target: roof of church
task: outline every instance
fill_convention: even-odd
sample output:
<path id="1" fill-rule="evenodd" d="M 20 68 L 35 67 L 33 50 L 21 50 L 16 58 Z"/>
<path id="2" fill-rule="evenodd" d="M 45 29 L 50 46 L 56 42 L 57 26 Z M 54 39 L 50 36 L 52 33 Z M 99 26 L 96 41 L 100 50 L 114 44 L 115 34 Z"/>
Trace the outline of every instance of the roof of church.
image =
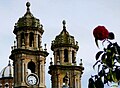
<path id="1" fill-rule="evenodd" d="M 66 46 L 67 47 L 68 46 L 76 48 L 78 51 L 79 46 L 77 45 L 77 41 L 75 42 L 74 36 L 71 36 L 66 29 L 66 25 L 65 27 L 66 23 L 64 19 L 63 22 L 63 29 L 59 35 L 58 34 L 53 42 L 52 40 L 52 44 L 51 48 L 53 51 L 53 48 L 58 47 Z"/>
<path id="2" fill-rule="evenodd" d="M 0 73 L 0 78 L 8 78 L 13 77 L 13 67 L 10 63 L 10 60 L 8 66 L 4 67 Z"/>

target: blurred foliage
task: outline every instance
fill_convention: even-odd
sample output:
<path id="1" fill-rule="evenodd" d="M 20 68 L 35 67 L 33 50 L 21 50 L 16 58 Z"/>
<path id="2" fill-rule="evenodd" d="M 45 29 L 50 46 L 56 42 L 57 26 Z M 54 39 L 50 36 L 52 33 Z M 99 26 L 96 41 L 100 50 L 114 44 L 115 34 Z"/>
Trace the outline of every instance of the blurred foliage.
<path id="1" fill-rule="evenodd" d="M 97 74 L 90 77 L 89 80 L 88 88 L 104 88 L 104 84 L 108 84 L 109 86 L 109 83 L 114 82 L 119 82 L 120 80 L 120 46 L 116 43 L 118 42 L 113 43 L 107 39 L 107 40 L 104 40 L 103 43 L 106 41 L 108 42 L 108 43 L 107 47 L 102 50 L 104 51 L 101 51 L 97 52 L 96 57 L 95 55 L 96 62 L 93 66 L 93 69 L 98 68 Z M 110 36 L 109 40 L 110 38 L 112 39 L 114 38 L 111 38 Z M 112 36 L 114 35 L 112 34 L 111 34 Z"/>

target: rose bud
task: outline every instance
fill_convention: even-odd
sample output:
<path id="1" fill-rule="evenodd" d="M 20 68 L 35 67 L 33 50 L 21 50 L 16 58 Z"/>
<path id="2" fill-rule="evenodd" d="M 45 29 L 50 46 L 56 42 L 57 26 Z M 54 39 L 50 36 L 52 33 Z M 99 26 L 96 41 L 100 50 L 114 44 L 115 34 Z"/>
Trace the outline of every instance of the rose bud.
<path id="1" fill-rule="evenodd" d="M 98 26 L 93 30 L 93 34 L 95 38 L 95 39 L 100 40 L 108 39 L 109 33 L 107 29 L 103 26 Z"/>

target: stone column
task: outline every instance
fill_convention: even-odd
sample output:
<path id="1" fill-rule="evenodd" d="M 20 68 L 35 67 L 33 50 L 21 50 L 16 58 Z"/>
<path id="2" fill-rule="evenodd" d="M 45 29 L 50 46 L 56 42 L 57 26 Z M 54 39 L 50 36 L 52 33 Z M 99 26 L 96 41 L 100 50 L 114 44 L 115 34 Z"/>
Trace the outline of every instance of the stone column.
<path id="1" fill-rule="evenodd" d="M 15 60 L 15 65 L 14 69 L 15 67 L 14 72 L 15 75 L 14 76 L 14 85 L 16 88 L 18 81 L 18 62 L 17 64 Z"/>
<path id="2" fill-rule="evenodd" d="M 77 73 L 73 72 L 73 88 L 75 88 L 76 84 L 76 74 Z"/>
<path id="3" fill-rule="evenodd" d="M 60 51 L 60 64 L 62 65 L 64 62 L 64 50 L 62 48 Z"/>
<path id="4" fill-rule="evenodd" d="M 71 63 L 72 63 L 72 50 L 69 49 L 68 52 L 68 62 Z"/>
<path id="5" fill-rule="evenodd" d="M 53 76 L 52 79 L 52 88 L 58 88 L 57 85 L 57 75 L 55 74 L 53 75 L 51 76 Z"/>
<path id="6" fill-rule="evenodd" d="M 18 68 L 16 69 L 18 69 L 17 73 L 18 72 L 17 76 L 18 82 L 19 87 L 21 83 L 21 72 L 22 74 L 21 69 L 21 61 L 18 61 Z M 19 58 L 18 57 L 18 59 L 19 59 Z"/>
<path id="7" fill-rule="evenodd" d="M 29 33 L 26 33 L 26 37 L 25 46 L 28 50 L 29 47 Z"/>
<path id="8" fill-rule="evenodd" d="M 81 72 L 79 75 L 79 87 L 77 88 L 81 88 Z"/>
<path id="9" fill-rule="evenodd" d="M 60 85 L 60 74 L 58 70 L 56 74 L 57 76 L 57 88 L 61 88 Z"/>
<path id="10" fill-rule="evenodd" d="M 25 84 L 24 79 L 25 81 L 25 77 L 24 72 L 25 74 L 24 70 L 25 72 L 24 67 L 24 59 L 22 59 L 21 62 L 22 68 L 21 66 L 21 70 L 22 74 L 21 72 L 21 78 L 22 86 L 26 85 Z"/>
<path id="11" fill-rule="evenodd" d="M 46 86 L 45 81 L 45 63 L 43 66 L 43 82 L 44 86 Z"/>

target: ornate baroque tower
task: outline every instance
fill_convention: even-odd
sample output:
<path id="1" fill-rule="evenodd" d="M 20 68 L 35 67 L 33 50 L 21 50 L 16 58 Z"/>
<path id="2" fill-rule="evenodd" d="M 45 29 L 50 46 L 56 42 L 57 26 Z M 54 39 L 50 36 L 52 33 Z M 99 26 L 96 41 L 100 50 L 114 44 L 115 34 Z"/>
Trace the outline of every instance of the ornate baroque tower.
<path id="1" fill-rule="evenodd" d="M 41 40 L 43 32 L 44 32 L 43 28 L 44 27 L 40 24 L 39 19 L 35 18 L 30 11 L 30 4 L 28 1 L 26 4 L 27 8 L 27 12 L 25 14 L 21 19 L 20 17 L 18 21 L 15 25 L 13 33 L 16 35 L 16 42 L 14 42 L 14 46 L 12 48 L 11 54 L 9 58 L 13 60 L 14 70 L 14 87 L 17 88 L 32 88 L 30 87 L 39 88 L 46 88 L 45 83 L 45 66 L 46 58 L 48 55 L 46 47 L 46 43 L 45 45 L 45 49 L 42 48 L 41 44 Z"/>
<path id="2" fill-rule="evenodd" d="M 79 66 L 77 66 L 76 61 L 76 54 L 78 50 L 79 46 L 78 47 L 78 42 L 76 41 L 75 43 L 75 40 L 73 36 L 69 35 L 69 33 L 67 32 L 65 24 L 66 24 L 64 20 L 63 22 L 63 29 L 61 33 L 57 36 L 56 37 L 54 41 L 52 41 L 51 50 L 53 51 L 54 59 L 54 63 L 53 65 L 52 58 L 51 59 L 50 65 L 49 68 L 49 72 L 47 72 L 51 75 L 52 87 L 53 88 L 81 88 L 81 76 L 83 72 L 84 68 L 82 65 L 82 63 L 81 61 Z"/>

